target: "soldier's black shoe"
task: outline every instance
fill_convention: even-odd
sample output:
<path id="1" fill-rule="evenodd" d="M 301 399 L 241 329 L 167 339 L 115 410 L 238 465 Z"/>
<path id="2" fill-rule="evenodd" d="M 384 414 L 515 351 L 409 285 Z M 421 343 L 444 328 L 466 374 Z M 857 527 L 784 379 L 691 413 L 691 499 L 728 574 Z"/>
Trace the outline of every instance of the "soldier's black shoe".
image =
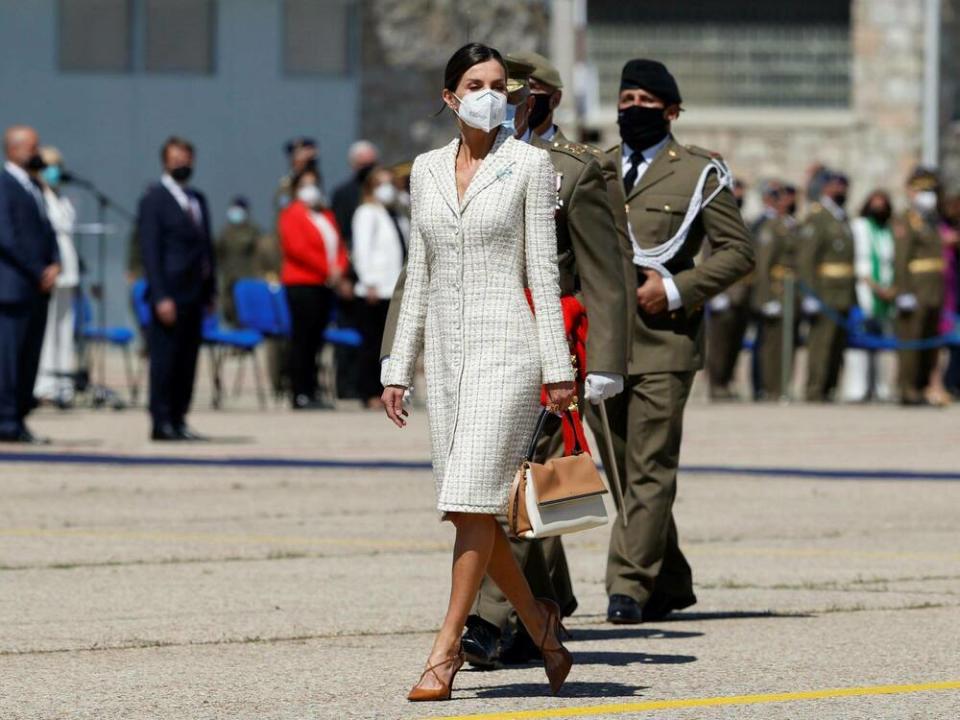
<path id="1" fill-rule="evenodd" d="M 176 427 L 175 429 L 181 440 L 199 442 L 205 442 L 209 440 L 209 438 L 197 432 L 185 424 L 183 424 Z"/>
<path id="2" fill-rule="evenodd" d="M 503 642 L 500 652 L 500 662 L 504 665 L 521 665 L 542 660 L 542 655 L 538 647 L 533 641 L 522 624 L 518 623 L 515 632 Z"/>
<path id="3" fill-rule="evenodd" d="M 170 423 L 161 423 L 154 426 L 152 431 L 151 438 L 154 441 L 181 441 L 184 439 L 174 426 Z"/>
<path id="4" fill-rule="evenodd" d="M 693 605 L 697 602 L 696 596 L 692 594 L 680 597 L 659 595 L 655 592 L 647 601 L 644 605 L 641 612 L 642 620 L 644 623 L 662 620 L 668 616 L 672 611 L 684 609 Z"/>
<path id="5" fill-rule="evenodd" d="M 641 608 L 638 602 L 629 596 L 614 594 L 609 597 L 607 617 L 607 621 L 614 624 L 639 624 L 642 620 L 642 615 Z"/>
<path id="6" fill-rule="evenodd" d="M 471 615 L 467 618 L 465 630 L 461 640 L 461 646 L 466 659 L 472 666 L 483 669 L 495 669 L 498 664 L 499 647 L 501 634 L 499 628 L 475 615 Z"/>

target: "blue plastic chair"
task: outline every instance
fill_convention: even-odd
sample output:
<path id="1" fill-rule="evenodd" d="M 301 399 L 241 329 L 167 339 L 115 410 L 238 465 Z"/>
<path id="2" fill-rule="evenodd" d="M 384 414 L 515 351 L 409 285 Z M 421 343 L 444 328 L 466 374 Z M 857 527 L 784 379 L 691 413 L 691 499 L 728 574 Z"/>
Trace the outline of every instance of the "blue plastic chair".
<path id="1" fill-rule="evenodd" d="M 124 326 L 99 326 L 94 323 L 92 304 L 85 294 L 79 293 L 74 300 L 75 322 L 75 334 L 82 344 L 86 367 L 92 368 L 92 360 L 86 349 L 91 345 L 119 347 L 122 351 L 128 390 L 133 405 L 137 403 L 139 386 L 133 368 L 130 346 L 135 337 L 134 331 Z M 101 356 L 100 363 L 105 362 L 105 357 Z M 117 407 L 122 407 L 122 401 L 118 401 Z"/>
<path id="2" fill-rule="evenodd" d="M 230 352 L 239 353 L 241 361 L 237 371 L 234 388 L 234 395 L 240 394 L 243 375 L 243 357 L 249 357 L 252 364 L 258 399 L 261 409 L 266 409 L 266 398 L 261 379 L 260 369 L 256 350 L 264 338 L 260 332 L 250 329 L 227 329 L 220 326 L 219 319 L 215 313 L 209 313 L 203 318 L 202 341 L 209 348 L 211 364 L 211 378 L 213 386 L 212 405 L 218 410 L 222 405 L 223 392 L 222 385 L 222 370 L 224 362 Z"/>

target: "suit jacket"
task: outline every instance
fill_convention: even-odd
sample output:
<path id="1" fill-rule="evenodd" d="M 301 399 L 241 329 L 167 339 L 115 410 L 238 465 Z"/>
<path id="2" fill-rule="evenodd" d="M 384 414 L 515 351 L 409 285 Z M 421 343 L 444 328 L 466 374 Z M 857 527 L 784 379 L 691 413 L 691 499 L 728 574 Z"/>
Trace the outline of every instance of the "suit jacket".
<path id="1" fill-rule="evenodd" d="M 699 213 L 680 252 L 667 264 L 681 297 L 682 306 L 679 310 L 652 316 L 642 312 L 635 304 L 632 313 L 634 325 L 629 370 L 631 374 L 694 371 L 703 367 L 704 339 L 703 305 L 708 300 L 751 272 L 754 264 L 752 242 L 732 194 L 726 187 Z M 671 138 L 626 197 L 626 212 L 634 235 L 641 248 L 649 249 L 667 242 L 679 229 L 701 172 L 714 156 L 707 151 L 691 146 L 683 146 Z M 622 182 L 621 146 L 617 145 L 606 151 Z M 705 241 L 709 244 L 710 253 L 698 265 L 694 262 Z M 717 188 L 716 175 L 710 175 L 703 193 L 709 194 Z"/>
<path id="2" fill-rule="evenodd" d="M 59 261 L 59 256 L 55 231 L 32 194 L 24 188 L 14 176 L 5 170 L 0 173 L 0 304 L 17 304 L 28 303 L 40 293 L 39 284 L 44 268 Z"/>
<path id="3" fill-rule="evenodd" d="M 190 190 L 198 201 L 202 211 L 203 221 L 199 226 L 180 205 L 168 189 L 158 182 L 147 189 L 139 204 L 137 225 L 144 270 L 148 285 L 148 297 L 153 304 L 168 298 L 179 304 L 207 304 L 213 300 L 216 290 L 214 253 L 210 234 L 209 213 L 205 197 L 195 190 Z"/>

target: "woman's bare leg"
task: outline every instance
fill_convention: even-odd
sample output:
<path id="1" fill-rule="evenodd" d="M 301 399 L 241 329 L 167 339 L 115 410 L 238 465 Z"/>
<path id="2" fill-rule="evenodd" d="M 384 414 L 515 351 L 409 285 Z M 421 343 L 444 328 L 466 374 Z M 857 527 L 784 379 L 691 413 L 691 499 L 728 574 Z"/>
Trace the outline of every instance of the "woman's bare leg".
<path id="1" fill-rule="evenodd" d="M 536 600 L 525 577 L 510 548 L 510 542 L 499 523 L 495 522 L 493 550 L 491 554 L 487 572 L 513 606 L 531 638 L 539 645 L 543 638 L 547 614 Z M 544 645 L 549 649 L 554 649 L 559 646 L 556 638 L 548 637 Z"/>
<path id="2" fill-rule="evenodd" d="M 499 527 L 493 515 L 461 513 L 450 513 L 448 517 L 456 527 L 456 536 L 453 558 L 451 592 L 446 616 L 435 640 L 428 664 L 433 666 L 458 652 L 464 625 L 477 595 L 482 578 L 486 572 L 494 546 L 495 532 Z M 436 687 L 436 679 L 429 672 L 422 682 L 423 687 Z"/>

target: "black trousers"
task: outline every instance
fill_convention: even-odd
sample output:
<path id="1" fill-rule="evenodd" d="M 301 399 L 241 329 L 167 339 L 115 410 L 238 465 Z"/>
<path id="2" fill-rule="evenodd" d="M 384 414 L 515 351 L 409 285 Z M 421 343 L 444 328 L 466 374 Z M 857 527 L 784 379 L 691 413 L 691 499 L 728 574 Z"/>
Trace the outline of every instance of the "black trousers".
<path id="1" fill-rule="evenodd" d="M 201 305 L 178 305 L 176 322 L 171 326 L 162 325 L 154 312 L 148 332 L 150 367 L 150 413 L 155 426 L 166 423 L 178 426 L 183 424 L 191 403 L 202 334 L 203 309 Z"/>
<path id="2" fill-rule="evenodd" d="M 383 391 L 383 387 L 380 382 L 380 347 L 384 332 L 390 300 L 379 300 L 373 303 L 364 301 L 360 313 L 360 329 L 363 339 L 363 343 L 360 349 L 359 369 L 360 368 L 358 385 L 361 399 L 379 398 Z"/>
<path id="3" fill-rule="evenodd" d="M 350 399 L 363 398 L 364 387 L 361 375 L 361 359 L 362 349 L 352 347 L 344 345 L 338 345 L 335 349 L 337 387 L 337 396 L 341 399 Z M 362 329 L 365 299 L 361 298 L 347 300 L 340 300 L 338 307 L 338 325 L 342 328 L 353 328 Z"/>
<path id="4" fill-rule="evenodd" d="M 34 299 L 26 303 L 12 305 L 0 304 L 0 434 L 13 435 L 23 429 L 23 424 L 33 405 L 33 391 L 39 365 L 49 303 L 49 295 L 39 293 Z"/>
<path id="5" fill-rule="evenodd" d="M 290 372 L 294 401 L 299 395 L 312 399 L 316 397 L 318 386 L 318 355 L 324 346 L 324 332 L 328 324 L 333 300 L 332 290 L 322 285 L 288 285 L 286 291 L 291 318 Z"/>

